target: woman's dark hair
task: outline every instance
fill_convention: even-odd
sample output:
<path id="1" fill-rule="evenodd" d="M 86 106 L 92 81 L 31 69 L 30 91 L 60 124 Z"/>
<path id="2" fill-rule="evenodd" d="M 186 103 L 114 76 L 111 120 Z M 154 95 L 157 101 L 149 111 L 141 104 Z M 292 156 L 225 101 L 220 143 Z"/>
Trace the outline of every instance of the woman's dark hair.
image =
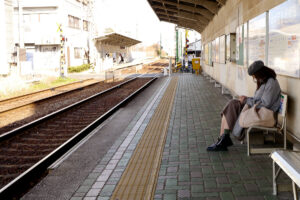
<path id="1" fill-rule="evenodd" d="M 259 89 L 261 85 L 267 82 L 269 78 L 277 79 L 276 78 L 276 74 L 274 70 L 268 67 L 265 66 L 263 67 L 255 73 L 254 72 L 254 76 L 257 81 L 257 90 Z"/>

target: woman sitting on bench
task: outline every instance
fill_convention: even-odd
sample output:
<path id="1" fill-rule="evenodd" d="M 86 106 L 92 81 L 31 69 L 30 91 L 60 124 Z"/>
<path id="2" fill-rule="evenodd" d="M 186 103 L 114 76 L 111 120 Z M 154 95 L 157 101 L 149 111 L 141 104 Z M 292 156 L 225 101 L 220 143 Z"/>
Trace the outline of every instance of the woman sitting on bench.
<path id="1" fill-rule="evenodd" d="M 274 112 L 274 113 L 278 112 L 280 105 L 280 98 L 281 90 L 278 82 L 276 78 L 276 73 L 271 69 L 265 66 L 262 61 L 256 61 L 252 63 L 248 69 L 248 74 L 253 77 L 253 80 L 257 83 L 257 88 L 253 97 L 240 96 L 238 100 L 236 99 L 229 101 L 223 110 L 221 114 L 222 118 L 221 123 L 220 135 L 217 142 L 207 147 L 207 151 L 226 151 L 228 146 L 233 145 L 229 135 L 231 131 L 236 136 L 241 134 L 243 130 L 239 123 L 239 116 L 243 108 L 246 104 L 250 107 L 256 105 L 257 109 L 264 107 Z"/>

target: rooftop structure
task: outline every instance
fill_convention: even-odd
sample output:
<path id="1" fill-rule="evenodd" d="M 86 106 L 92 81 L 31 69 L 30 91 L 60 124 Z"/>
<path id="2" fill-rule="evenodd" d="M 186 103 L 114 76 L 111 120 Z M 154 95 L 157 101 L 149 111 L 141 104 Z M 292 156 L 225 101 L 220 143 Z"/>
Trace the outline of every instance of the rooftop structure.
<path id="1" fill-rule="evenodd" d="M 172 1 L 164 0 L 147 0 L 160 20 L 176 24 L 180 26 L 188 28 L 193 29 L 201 33 L 208 24 L 218 12 L 221 7 L 226 4 L 226 0 L 200 0 L 202 1 L 188 0 Z"/>
<path id="2" fill-rule="evenodd" d="M 141 41 L 136 40 L 117 33 L 112 33 L 97 37 L 94 40 L 99 43 L 104 44 L 116 46 L 125 47 L 129 47 L 135 45 L 139 43 L 141 43 Z"/>

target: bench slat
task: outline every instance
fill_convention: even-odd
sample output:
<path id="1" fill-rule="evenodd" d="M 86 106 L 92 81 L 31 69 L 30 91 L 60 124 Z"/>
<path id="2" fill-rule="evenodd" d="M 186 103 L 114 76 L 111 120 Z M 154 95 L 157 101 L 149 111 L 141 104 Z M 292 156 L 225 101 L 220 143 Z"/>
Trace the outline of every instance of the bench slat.
<path id="1" fill-rule="evenodd" d="M 300 153 L 298 152 L 285 151 L 281 150 L 277 150 L 271 154 L 271 157 L 276 163 L 300 188 Z"/>

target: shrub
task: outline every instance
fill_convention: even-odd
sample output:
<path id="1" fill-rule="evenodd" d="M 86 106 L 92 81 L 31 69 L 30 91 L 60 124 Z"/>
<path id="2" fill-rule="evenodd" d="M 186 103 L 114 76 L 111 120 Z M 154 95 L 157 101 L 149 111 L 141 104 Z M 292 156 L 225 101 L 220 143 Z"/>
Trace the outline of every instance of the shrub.
<path id="1" fill-rule="evenodd" d="M 68 72 L 70 73 L 81 72 L 87 70 L 91 68 L 91 65 L 89 64 L 85 64 L 78 66 L 68 67 Z"/>

